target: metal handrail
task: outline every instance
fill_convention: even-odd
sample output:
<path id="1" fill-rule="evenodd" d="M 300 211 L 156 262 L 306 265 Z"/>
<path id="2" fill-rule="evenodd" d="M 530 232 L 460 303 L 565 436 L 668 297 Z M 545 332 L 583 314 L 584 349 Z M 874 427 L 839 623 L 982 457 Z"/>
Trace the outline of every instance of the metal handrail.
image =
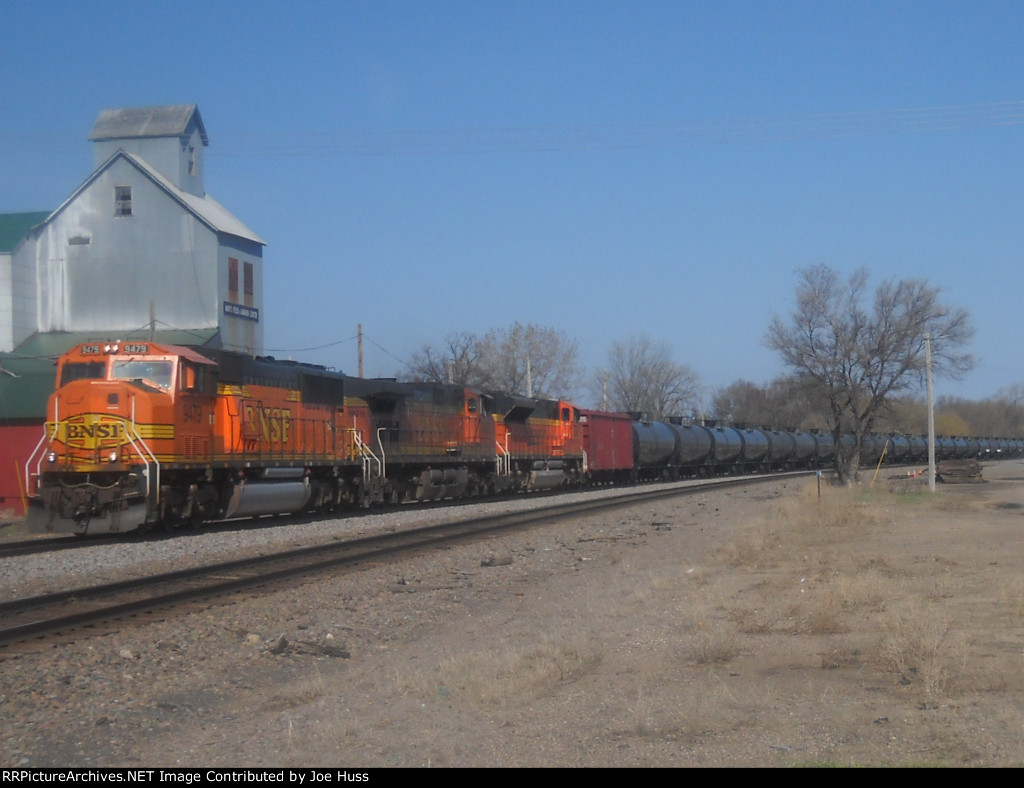
<path id="1" fill-rule="evenodd" d="M 156 480 L 154 502 L 159 508 L 160 498 L 160 463 L 157 457 L 138 432 L 135 413 L 136 399 L 132 395 L 131 422 L 131 431 L 134 435 L 128 434 L 129 443 L 146 463 L 146 489 L 145 496 L 148 501 L 151 493 L 150 460 L 155 468 Z"/>
<path id="2" fill-rule="evenodd" d="M 58 405 L 59 401 L 55 399 L 55 419 L 53 423 L 53 434 L 48 436 L 45 423 L 44 426 L 43 435 L 35 448 L 29 456 L 25 464 L 25 490 L 30 492 L 33 488 L 31 482 L 32 477 L 31 470 L 33 459 L 38 453 L 39 457 L 36 466 L 36 478 L 42 473 L 41 467 L 45 450 L 44 443 L 48 447 L 56 438 L 59 428 L 60 423 L 58 415 Z"/>
<path id="3" fill-rule="evenodd" d="M 499 476 L 507 476 L 511 475 L 511 455 L 507 448 L 502 446 L 498 441 L 494 441 L 498 451 L 496 455 L 496 471 Z M 509 437 L 506 434 L 506 445 Z"/>

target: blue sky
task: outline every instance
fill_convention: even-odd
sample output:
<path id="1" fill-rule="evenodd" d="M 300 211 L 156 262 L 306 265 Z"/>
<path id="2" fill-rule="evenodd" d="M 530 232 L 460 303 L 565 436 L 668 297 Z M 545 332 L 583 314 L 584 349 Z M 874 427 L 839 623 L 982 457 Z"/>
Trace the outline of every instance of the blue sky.
<path id="1" fill-rule="evenodd" d="M 798 269 L 823 262 L 844 273 L 865 266 L 876 284 L 884 278 L 925 278 L 973 316 L 978 367 L 964 382 L 937 381 L 936 393 L 980 399 L 1024 380 L 1024 311 L 1021 264 L 1024 231 L 1024 2 L 653 1 L 435 2 L 49 2 L 5 4 L 0 212 L 47 210 L 58 206 L 92 171 L 90 131 L 102 108 L 196 103 L 209 133 L 205 178 L 207 191 L 266 241 L 264 314 L 267 351 L 356 373 L 356 329 L 364 326 L 366 375 L 394 375 L 415 350 L 460 330 L 481 333 L 519 321 L 554 328 L 579 342 L 581 364 L 591 373 L 603 366 L 611 343 L 644 334 L 671 347 L 675 360 L 694 368 L 707 392 L 741 379 L 765 383 L 785 370 L 762 342 L 770 317 L 791 311 Z"/>

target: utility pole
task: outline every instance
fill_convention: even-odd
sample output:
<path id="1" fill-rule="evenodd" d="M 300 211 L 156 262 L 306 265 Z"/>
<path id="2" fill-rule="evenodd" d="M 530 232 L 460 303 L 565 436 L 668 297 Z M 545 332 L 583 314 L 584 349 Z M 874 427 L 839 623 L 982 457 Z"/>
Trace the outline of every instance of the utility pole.
<path id="1" fill-rule="evenodd" d="M 357 344 L 358 350 L 358 378 L 364 378 L 364 364 L 363 341 L 363 327 L 361 323 L 357 327 L 358 340 Z"/>
<path id="2" fill-rule="evenodd" d="M 936 488 L 935 443 L 934 408 L 934 401 L 932 371 L 931 340 L 931 334 L 926 332 L 924 336 L 926 355 L 926 372 L 928 419 L 928 460 L 929 464 L 928 477 L 930 492 L 935 492 Z"/>

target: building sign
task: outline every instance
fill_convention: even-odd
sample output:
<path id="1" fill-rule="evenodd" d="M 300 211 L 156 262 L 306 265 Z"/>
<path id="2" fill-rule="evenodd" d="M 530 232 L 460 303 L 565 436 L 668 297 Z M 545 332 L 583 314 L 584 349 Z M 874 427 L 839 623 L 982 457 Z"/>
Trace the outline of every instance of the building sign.
<path id="1" fill-rule="evenodd" d="M 259 322 L 259 312 L 258 308 L 225 301 L 223 303 L 223 314 Z"/>

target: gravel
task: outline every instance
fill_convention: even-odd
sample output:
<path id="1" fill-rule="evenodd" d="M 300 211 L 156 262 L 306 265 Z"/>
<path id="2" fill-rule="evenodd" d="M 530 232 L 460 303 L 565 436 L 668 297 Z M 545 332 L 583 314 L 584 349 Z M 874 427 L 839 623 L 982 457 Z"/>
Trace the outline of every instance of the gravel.
<path id="1" fill-rule="evenodd" d="M 778 479 L 752 487 L 681 497 L 461 545 L 393 562 L 384 561 L 229 605 L 198 605 L 189 612 L 95 633 L 55 647 L 44 641 L 28 653 L 0 655 L 0 763 L 18 767 L 347 767 L 941 765 L 1021 766 L 1024 684 L 1020 676 L 1024 555 L 1019 548 L 1022 462 L 998 468 L 1005 482 L 942 492 L 943 506 L 903 506 L 860 525 L 793 533 L 779 506 L 819 507 L 812 481 Z M 3 593 L 20 595 L 115 579 L 434 520 L 446 513 L 412 508 L 407 512 L 137 542 L 113 543 L 3 561 Z M 959 623 L 945 640 L 962 670 L 941 692 L 924 693 L 917 681 L 895 681 L 880 663 L 880 643 L 892 614 L 911 602 L 923 622 L 940 612 Z M 460 514 L 544 503 L 526 498 L 459 509 Z M 875 588 L 900 594 L 875 602 Z"/>
<path id="2" fill-rule="evenodd" d="M 244 523 L 237 529 L 223 528 L 208 532 L 184 532 L 169 538 L 126 538 L 122 541 L 99 536 L 94 545 L 4 559 L 0 588 L 0 598 L 16 598 L 68 589 L 68 578 L 75 578 L 75 588 L 264 554 L 268 552 L 423 526 L 453 517 L 464 518 L 539 508 L 553 503 L 550 497 L 524 495 L 516 498 L 461 506 L 456 510 L 410 505 L 406 511 L 322 519 L 288 525 L 277 519 L 275 525 L 263 526 L 268 520 L 256 521 L 261 527 L 246 527 Z M 559 496 L 558 502 L 622 495 L 623 489 L 609 489 Z M 698 480 L 675 483 L 679 487 L 701 484 Z M 646 489 L 640 486 L 629 488 L 630 492 Z M 665 489 L 664 485 L 654 485 L 652 489 Z"/>

